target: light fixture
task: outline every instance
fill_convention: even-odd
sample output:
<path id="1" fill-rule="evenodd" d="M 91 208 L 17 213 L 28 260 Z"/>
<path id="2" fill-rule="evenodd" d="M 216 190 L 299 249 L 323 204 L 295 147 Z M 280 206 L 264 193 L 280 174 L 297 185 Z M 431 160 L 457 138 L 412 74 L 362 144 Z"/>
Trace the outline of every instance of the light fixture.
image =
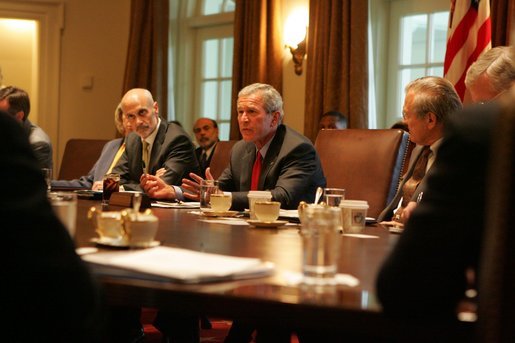
<path id="1" fill-rule="evenodd" d="M 291 51 L 295 72 L 298 76 L 302 74 L 302 64 L 307 51 L 307 32 L 308 14 L 306 9 L 297 9 L 290 14 L 286 22 L 284 35 L 285 39 L 285 46 Z"/>

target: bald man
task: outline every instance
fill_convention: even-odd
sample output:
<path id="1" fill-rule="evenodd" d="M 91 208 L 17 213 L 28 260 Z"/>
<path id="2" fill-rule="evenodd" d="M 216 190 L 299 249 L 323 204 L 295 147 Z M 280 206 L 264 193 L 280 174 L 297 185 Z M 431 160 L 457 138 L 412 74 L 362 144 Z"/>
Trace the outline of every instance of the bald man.
<path id="1" fill-rule="evenodd" d="M 127 136 L 125 152 L 111 172 L 120 174 L 120 184 L 124 186 L 124 190 L 142 191 L 146 174 L 154 175 L 160 170 L 159 175 L 168 185 L 180 185 L 183 179 L 191 172 L 199 173 L 199 168 L 194 151 L 194 146 L 188 135 L 179 124 L 167 123 L 159 117 L 159 108 L 148 89 L 135 88 L 128 91 L 121 100 L 121 108 L 123 115 L 135 128 L 136 133 L 132 133 Z"/>

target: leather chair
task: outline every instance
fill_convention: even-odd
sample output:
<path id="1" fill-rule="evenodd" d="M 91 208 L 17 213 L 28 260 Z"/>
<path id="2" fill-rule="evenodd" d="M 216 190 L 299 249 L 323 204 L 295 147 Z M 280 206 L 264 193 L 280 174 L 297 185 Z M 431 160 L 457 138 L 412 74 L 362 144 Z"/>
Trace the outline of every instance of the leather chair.
<path id="1" fill-rule="evenodd" d="M 85 174 L 86 176 L 100 156 L 104 146 L 109 140 L 85 139 L 70 139 L 66 145 L 60 167 L 58 180 L 70 180 L 79 178 Z"/>
<path id="2" fill-rule="evenodd" d="M 230 140 L 228 141 L 219 141 L 217 144 L 210 162 L 210 169 L 212 176 L 217 180 L 222 173 L 229 164 L 230 160 L 230 154 L 233 146 L 238 140 Z"/>
<path id="3" fill-rule="evenodd" d="M 376 218 L 396 193 L 406 155 L 408 143 L 408 134 L 398 129 L 371 130 L 367 129 L 345 129 L 343 130 L 320 130 L 315 142 L 315 147 L 320 157 L 328 187 L 344 188 L 346 192 L 345 199 L 364 200 L 368 201 L 369 207 L 367 216 Z"/>
<path id="4" fill-rule="evenodd" d="M 515 218 L 515 104 L 511 103 L 502 110 L 492 146 L 487 198 L 485 228 L 484 227 L 483 246 L 478 275 L 478 291 L 479 296 L 478 311 L 479 342 L 515 342 L 515 330 L 512 325 L 515 321 L 515 232 L 514 228 Z M 515 99 L 514 91 L 511 99 Z"/>

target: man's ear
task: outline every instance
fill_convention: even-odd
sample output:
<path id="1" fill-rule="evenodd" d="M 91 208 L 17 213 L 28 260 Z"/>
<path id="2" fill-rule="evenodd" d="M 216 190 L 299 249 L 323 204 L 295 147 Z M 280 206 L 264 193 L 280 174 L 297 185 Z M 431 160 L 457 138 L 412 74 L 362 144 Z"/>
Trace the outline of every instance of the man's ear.
<path id="1" fill-rule="evenodd" d="M 18 111 L 15 115 L 16 120 L 19 120 L 17 121 L 22 122 L 24 117 L 24 112 L 22 111 Z"/>
<path id="2" fill-rule="evenodd" d="M 280 123 L 280 113 L 281 112 L 277 111 L 272 114 L 273 116 L 272 123 L 271 121 L 272 126 L 278 126 Z"/>
<path id="3" fill-rule="evenodd" d="M 435 127 L 438 121 L 437 120 L 437 116 L 432 112 L 428 112 L 426 117 L 426 121 L 429 129 L 430 127 L 431 129 Z"/>

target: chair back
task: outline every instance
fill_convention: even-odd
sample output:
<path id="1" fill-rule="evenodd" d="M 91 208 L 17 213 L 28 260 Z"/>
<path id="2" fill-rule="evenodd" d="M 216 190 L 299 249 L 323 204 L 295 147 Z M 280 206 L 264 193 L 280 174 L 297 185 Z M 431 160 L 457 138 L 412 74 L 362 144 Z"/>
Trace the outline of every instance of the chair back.
<path id="1" fill-rule="evenodd" d="M 70 180 L 79 178 L 85 174 L 86 176 L 100 156 L 102 149 L 109 140 L 85 139 L 70 139 L 66 145 L 60 167 L 58 180 Z"/>
<path id="2" fill-rule="evenodd" d="M 209 165 L 212 176 L 217 180 L 222 173 L 229 164 L 230 160 L 230 154 L 233 146 L 238 140 L 230 140 L 228 141 L 219 141 L 217 144 L 212 157 Z"/>
<path id="3" fill-rule="evenodd" d="M 371 130 L 367 129 L 346 129 L 342 130 L 320 130 L 315 142 L 315 147 L 320 157 L 328 187 L 344 188 L 346 192 L 345 198 L 353 200 L 366 200 L 370 206 L 366 216 L 377 217 L 393 197 L 397 189 L 403 167 L 408 141 L 408 134 L 398 129 Z"/>
<path id="4" fill-rule="evenodd" d="M 515 220 L 515 104 L 502 108 L 493 139 L 487 191 L 486 217 L 483 238 L 483 246 L 478 275 L 478 292 L 479 290 L 478 318 L 480 342 L 515 342 L 515 330 L 513 326 L 515 319 L 515 234 L 514 226 Z M 515 99 L 515 93 L 511 98 Z"/>

